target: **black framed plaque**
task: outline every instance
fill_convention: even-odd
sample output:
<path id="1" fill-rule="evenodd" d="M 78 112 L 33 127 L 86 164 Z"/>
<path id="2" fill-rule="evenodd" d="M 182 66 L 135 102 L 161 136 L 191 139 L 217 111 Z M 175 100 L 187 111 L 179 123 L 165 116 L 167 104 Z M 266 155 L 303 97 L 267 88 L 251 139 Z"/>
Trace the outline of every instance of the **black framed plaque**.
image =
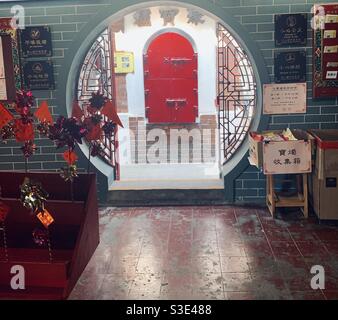
<path id="1" fill-rule="evenodd" d="M 291 46 L 306 46 L 307 40 L 307 21 L 308 17 L 306 13 L 301 13 L 299 14 L 279 14 L 275 15 L 275 43 L 276 47 Z"/>
<path id="2" fill-rule="evenodd" d="M 22 57 L 24 58 L 41 57 L 52 57 L 52 43 L 50 27 L 46 26 L 38 26 L 36 27 L 27 27 L 20 31 L 20 37 Z"/>
<path id="3" fill-rule="evenodd" d="M 51 61 L 47 60 L 41 61 L 28 61 L 23 64 L 24 78 L 24 82 L 26 90 L 54 90 L 55 88 L 54 76 L 53 69 L 53 65 Z"/>
<path id="4" fill-rule="evenodd" d="M 289 51 L 285 51 L 275 52 L 275 61 L 274 65 L 275 75 L 275 83 L 291 83 L 306 82 L 306 50 Z"/>

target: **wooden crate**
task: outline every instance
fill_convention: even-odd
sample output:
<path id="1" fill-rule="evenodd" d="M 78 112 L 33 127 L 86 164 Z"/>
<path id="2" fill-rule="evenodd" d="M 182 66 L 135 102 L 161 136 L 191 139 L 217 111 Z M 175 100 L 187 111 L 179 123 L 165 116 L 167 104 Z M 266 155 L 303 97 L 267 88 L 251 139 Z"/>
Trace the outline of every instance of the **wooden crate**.
<path id="1" fill-rule="evenodd" d="M 0 298 L 21 299 L 66 299 L 74 287 L 99 244 L 99 233 L 98 210 L 95 174 L 80 174 L 74 183 L 74 202 L 70 198 L 70 183 L 63 180 L 58 173 L 30 173 L 26 174 L 21 172 L 0 172 L 0 184 L 2 192 L 2 201 L 9 205 L 11 209 L 6 220 L 6 229 L 8 249 L 8 260 L 7 262 L 0 230 Z M 20 192 L 19 187 L 27 176 L 33 180 L 41 182 L 44 189 L 48 192 L 50 196 L 46 204 L 46 208 L 56 221 L 49 227 L 52 250 L 52 260 L 51 262 L 48 249 L 40 248 L 34 244 L 32 237 L 32 231 L 41 224 L 37 218 L 24 208 L 19 199 Z M 24 266 L 25 272 L 25 280 L 26 286 L 25 290 L 13 290 L 9 284 L 13 275 L 9 272 L 14 265 Z"/>

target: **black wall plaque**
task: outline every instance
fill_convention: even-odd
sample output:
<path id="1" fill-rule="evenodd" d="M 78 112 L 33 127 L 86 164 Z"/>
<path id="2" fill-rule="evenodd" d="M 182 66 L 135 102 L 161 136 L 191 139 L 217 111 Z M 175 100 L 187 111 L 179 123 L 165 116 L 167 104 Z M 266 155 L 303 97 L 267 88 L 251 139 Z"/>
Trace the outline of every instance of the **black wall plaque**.
<path id="1" fill-rule="evenodd" d="M 53 90 L 55 87 L 53 70 L 53 66 L 52 62 L 47 60 L 48 61 L 29 61 L 25 62 L 23 66 L 24 74 L 24 78 L 25 88 L 29 90 Z"/>
<path id="2" fill-rule="evenodd" d="M 275 15 L 275 43 L 276 47 L 291 46 L 306 46 L 307 40 L 307 13 L 302 13 L 300 14 L 287 14 Z"/>
<path id="3" fill-rule="evenodd" d="M 274 65 L 275 69 L 275 83 L 289 83 L 306 82 L 306 50 L 300 50 L 298 51 L 281 51 L 275 53 L 275 61 Z"/>
<path id="4" fill-rule="evenodd" d="M 38 26 L 36 27 L 27 27 L 20 31 L 20 39 L 21 45 L 22 57 L 26 58 L 37 57 L 52 57 L 52 44 L 50 28 L 47 26 Z"/>

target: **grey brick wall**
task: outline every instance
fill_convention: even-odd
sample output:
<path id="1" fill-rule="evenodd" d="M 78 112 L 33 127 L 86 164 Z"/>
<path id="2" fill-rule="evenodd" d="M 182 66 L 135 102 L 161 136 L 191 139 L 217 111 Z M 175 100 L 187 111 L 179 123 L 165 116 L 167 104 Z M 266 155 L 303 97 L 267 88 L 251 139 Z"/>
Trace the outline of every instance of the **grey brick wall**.
<path id="1" fill-rule="evenodd" d="M 114 0 L 81 0 L 66 1 L 35 1 L 27 3 L 21 3 L 26 9 L 26 25 L 33 25 L 47 24 L 51 26 L 53 38 L 54 52 L 55 77 L 57 85 L 59 72 L 63 66 L 65 53 L 70 47 L 73 41 L 84 26 L 94 14 L 106 6 L 110 5 Z M 265 59 L 272 81 L 273 77 L 274 37 L 274 14 L 283 13 L 311 12 L 312 5 L 319 1 L 313 0 L 204 0 L 213 2 L 223 7 L 238 20 L 256 41 Z M 312 101 L 311 76 L 312 54 L 311 50 L 312 36 L 309 20 L 309 37 L 307 45 L 308 85 L 308 111 L 306 115 L 296 115 L 271 116 L 269 129 L 278 129 L 287 127 L 307 129 L 312 128 L 337 128 L 338 115 L 337 98 L 317 101 Z M 235 196 L 237 201 L 263 201 L 265 193 L 265 178 L 259 171 L 251 166 L 237 178 Z M 52 142 L 45 139 L 38 139 L 37 144 L 39 148 L 37 153 L 30 162 L 30 169 L 56 169 L 63 165 L 59 154 L 55 153 Z M 18 146 L 11 141 L 6 145 L 0 145 L 0 170 L 22 169 L 23 165 Z M 52 107 L 54 117 L 59 114 L 58 102 L 56 100 L 58 89 L 58 84 L 55 91 L 34 92 L 38 103 L 43 99 L 47 99 Z M 10 17 L 10 3 L 0 3 L 0 17 Z M 321 3 L 330 3 L 331 1 L 321 1 Z"/>

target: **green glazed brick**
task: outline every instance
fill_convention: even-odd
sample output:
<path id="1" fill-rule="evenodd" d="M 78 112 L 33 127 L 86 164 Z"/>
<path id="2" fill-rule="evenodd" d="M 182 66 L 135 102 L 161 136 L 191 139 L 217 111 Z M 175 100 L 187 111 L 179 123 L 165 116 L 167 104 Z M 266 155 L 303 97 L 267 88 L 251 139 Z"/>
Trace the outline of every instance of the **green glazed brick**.
<path id="1" fill-rule="evenodd" d="M 309 115 L 305 116 L 305 121 L 308 122 L 334 122 L 335 120 L 335 116 L 333 115 Z"/>
<path id="2" fill-rule="evenodd" d="M 0 163 L 0 170 L 13 170 L 14 168 L 13 163 Z"/>
<path id="3" fill-rule="evenodd" d="M 242 22 L 243 24 L 250 23 L 272 23 L 273 21 L 273 15 L 271 14 L 259 14 L 261 15 L 243 16 L 242 18 Z"/>
<path id="4" fill-rule="evenodd" d="M 284 116 L 273 116 L 273 122 L 274 124 L 283 123 L 303 123 L 304 121 L 304 116 L 300 115 L 299 116 L 291 115 L 286 115 Z"/>
<path id="5" fill-rule="evenodd" d="M 295 1 L 287 0 L 274 0 L 274 4 L 276 5 L 281 4 L 292 4 L 290 3 L 297 4 L 306 4 L 307 2 L 307 0 L 293 0 Z"/>
<path id="6" fill-rule="evenodd" d="M 33 162 L 28 162 L 28 170 L 41 170 L 42 166 L 42 164 L 40 163 L 35 162 L 31 163 Z M 24 170 L 26 166 L 25 167 L 25 163 L 15 163 L 14 166 L 14 170 Z"/>
<path id="7" fill-rule="evenodd" d="M 76 14 L 94 14 L 98 12 L 104 8 L 108 6 L 104 5 L 84 5 L 82 6 L 77 6 L 76 9 Z"/>
<path id="8" fill-rule="evenodd" d="M 87 22 L 94 16 L 91 14 L 85 14 L 81 15 L 65 15 L 61 16 L 61 19 L 62 23 L 70 23 L 83 22 Z"/>
<path id="9" fill-rule="evenodd" d="M 31 17 L 31 24 L 34 25 L 45 25 L 56 24 L 60 24 L 61 22 L 61 17 L 59 16 L 41 16 L 37 17 L 33 16 L 35 17 Z"/>
<path id="10" fill-rule="evenodd" d="M 73 32 L 77 30 L 76 27 L 76 23 L 61 23 L 63 24 L 56 25 L 52 25 L 51 27 L 51 31 L 54 32 L 64 32 L 73 31 Z"/>
<path id="11" fill-rule="evenodd" d="M 26 8 L 24 5 L 25 11 L 25 15 L 28 16 L 44 16 L 45 14 L 45 8 L 41 7 L 42 8 Z"/>
<path id="12" fill-rule="evenodd" d="M 257 6 L 257 14 L 280 14 L 289 13 L 289 5 L 276 5 L 272 6 Z"/>
<path id="13" fill-rule="evenodd" d="M 75 6 L 62 6 L 58 7 L 47 7 L 46 10 L 46 15 L 61 15 L 74 14 L 76 13 Z"/>
<path id="14" fill-rule="evenodd" d="M 274 2 L 274 0 L 241 0 L 241 4 L 244 6 L 249 5 L 272 5 Z"/>

